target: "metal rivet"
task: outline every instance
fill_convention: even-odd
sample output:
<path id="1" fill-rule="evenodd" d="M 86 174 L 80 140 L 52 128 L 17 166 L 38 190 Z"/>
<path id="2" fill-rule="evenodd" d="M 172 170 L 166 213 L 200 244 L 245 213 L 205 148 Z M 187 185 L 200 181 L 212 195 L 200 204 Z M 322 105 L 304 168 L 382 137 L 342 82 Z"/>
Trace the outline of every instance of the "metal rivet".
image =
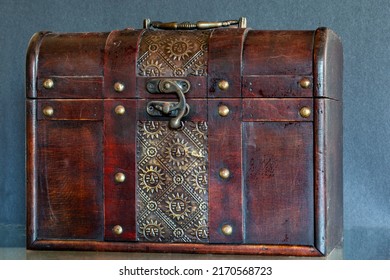
<path id="1" fill-rule="evenodd" d="M 226 105 L 220 105 L 218 108 L 218 112 L 220 116 L 224 117 L 228 115 L 230 110 L 229 109 Z"/>
<path id="2" fill-rule="evenodd" d="M 51 79 L 45 79 L 43 82 L 43 87 L 47 89 L 50 89 L 54 87 L 54 81 Z"/>
<path id="3" fill-rule="evenodd" d="M 230 236 L 233 232 L 233 227 L 231 225 L 227 224 L 223 225 L 221 229 L 223 234 L 227 236 Z"/>
<path id="4" fill-rule="evenodd" d="M 229 84 L 228 81 L 224 80 L 220 80 L 222 81 L 219 81 L 218 86 L 219 89 L 224 91 L 228 89 L 229 88 Z"/>
<path id="5" fill-rule="evenodd" d="M 304 78 L 302 79 L 301 79 L 299 83 L 302 88 L 306 89 L 310 87 L 311 83 L 311 82 L 308 78 Z"/>
<path id="6" fill-rule="evenodd" d="M 114 178 L 116 183 L 121 183 L 125 181 L 126 177 L 124 173 L 123 173 L 120 172 L 116 173 Z"/>
<path id="7" fill-rule="evenodd" d="M 113 233 L 117 235 L 119 235 L 123 233 L 123 228 L 119 225 L 115 225 L 112 229 Z"/>
<path id="8" fill-rule="evenodd" d="M 49 106 L 45 106 L 42 111 L 45 116 L 52 116 L 54 114 L 54 110 L 53 107 Z"/>
<path id="9" fill-rule="evenodd" d="M 230 176 L 230 171 L 226 168 L 222 168 L 221 170 L 220 168 L 219 175 L 222 179 L 228 179 Z"/>
<path id="10" fill-rule="evenodd" d="M 124 114 L 126 110 L 125 110 L 124 106 L 120 105 L 119 105 L 115 107 L 115 113 L 118 115 L 122 115 Z"/>
<path id="11" fill-rule="evenodd" d="M 124 84 L 119 82 L 117 82 L 114 84 L 114 88 L 116 92 L 122 92 L 125 88 Z"/>
<path id="12" fill-rule="evenodd" d="M 304 118 L 306 118 L 310 117 L 311 113 L 311 109 L 309 107 L 303 106 L 305 107 L 302 107 L 299 111 L 300 116 Z"/>

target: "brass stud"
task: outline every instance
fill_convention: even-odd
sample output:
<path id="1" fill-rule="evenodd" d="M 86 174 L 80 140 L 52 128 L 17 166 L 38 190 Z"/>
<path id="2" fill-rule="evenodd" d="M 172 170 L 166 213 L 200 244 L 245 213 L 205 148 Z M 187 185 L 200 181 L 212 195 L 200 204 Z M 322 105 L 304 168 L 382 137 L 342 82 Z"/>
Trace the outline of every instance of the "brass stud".
<path id="1" fill-rule="evenodd" d="M 53 107 L 49 106 L 45 106 L 42 111 L 45 116 L 52 116 L 54 114 L 54 110 Z"/>
<path id="2" fill-rule="evenodd" d="M 116 183 L 123 183 L 125 181 L 126 177 L 124 173 L 119 172 L 115 174 L 114 178 Z"/>
<path id="3" fill-rule="evenodd" d="M 114 88 L 116 92 L 122 92 L 125 88 L 124 84 L 119 82 L 117 82 L 114 84 Z"/>
<path id="4" fill-rule="evenodd" d="M 171 87 L 171 83 L 170 82 L 166 82 L 164 85 L 164 89 L 169 90 Z"/>
<path id="5" fill-rule="evenodd" d="M 112 229 L 113 233 L 117 235 L 119 235 L 123 233 L 123 228 L 119 225 L 115 225 Z"/>
<path id="6" fill-rule="evenodd" d="M 45 79 L 43 82 L 43 87 L 47 89 L 50 89 L 54 87 L 54 81 L 51 79 Z"/>
<path id="7" fill-rule="evenodd" d="M 122 115 L 124 114 L 126 110 L 125 110 L 124 106 L 120 105 L 119 105 L 115 107 L 115 113 L 118 115 Z"/>
<path id="8" fill-rule="evenodd" d="M 303 106 L 305 107 L 302 107 L 299 111 L 300 116 L 304 118 L 309 118 L 311 114 L 311 109 L 309 107 Z"/>
<path id="9" fill-rule="evenodd" d="M 299 83 L 302 88 L 306 89 L 310 87 L 311 83 L 311 82 L 308 78 L 304 78 L 302 79 L 301 79 Z"/>
<path id="10" fill-rule="evenodd" d="M 227 224 L 223 225 L 221 229 L 223 234 L 227 236 L 230 236 L 233 232 L 233 227 L 231 225 Z"/>
<path id="11" fill-rule="evenodd" d="M 228 115 L 230 111 L 228 107 L 225 105 L 220 105 L 218 108 L 218 112 L 220 116 L 224 117 Z"/>
<path id="12" fill-rule="evenodd" d="M 228 179 L 230 176 L 230 171 L 226 168 L 222 168 L 221 170 L 220 168 L 219 175 L 222 179 Z"/>
<path id="13" fill-rule="evenodd" d="M 229 87 L 229 85 L 228 81 L 224 80 L 220 80 L 218 84 L 218 87 L 219 89 L 224 91 L 228 89 Z"/>

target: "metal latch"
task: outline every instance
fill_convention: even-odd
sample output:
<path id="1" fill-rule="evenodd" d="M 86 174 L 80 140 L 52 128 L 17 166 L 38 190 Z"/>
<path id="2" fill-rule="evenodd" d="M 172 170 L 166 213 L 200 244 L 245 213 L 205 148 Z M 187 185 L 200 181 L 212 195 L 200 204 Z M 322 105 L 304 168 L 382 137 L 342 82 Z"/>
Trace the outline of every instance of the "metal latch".
<path id="1" fill-rule="evenodd" d="M 190 106 L 186 102 L 185 96 L 184 94 L 188 92 L 190 88 L 190 84 L 187 80 L 181 79 L 151 79 L 146 83 L 146 88 L 149 93 L 156 94 L 161 94 L 174 93 L 178 95 L 179 102 L 162 101 L 152 101 L 148 102 L 146 110 L 150 116 L 163 116 L 172 117 L 169 123 L 169 126 L 174 129 L 177 129 L 181 127 L 181 119 L 185 116 L 190 112 Z"/>

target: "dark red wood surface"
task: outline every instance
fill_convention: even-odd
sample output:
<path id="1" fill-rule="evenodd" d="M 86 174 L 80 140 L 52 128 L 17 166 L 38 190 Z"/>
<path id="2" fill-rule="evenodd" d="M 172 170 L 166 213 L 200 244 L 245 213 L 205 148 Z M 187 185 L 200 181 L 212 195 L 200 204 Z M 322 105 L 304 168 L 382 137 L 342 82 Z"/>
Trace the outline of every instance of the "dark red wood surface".
<path id="1" fill-rule="evenodd" d="M 54 99 L 46 99 L 37 101 L 37 120 L 45 120 L 43 119 L 51 120 L 103 120 L 103 101 L 90 99 L 91 100 L 82 99 L 84 100 Z M 53 116 L 48 116 L 44 115 L 43 109 L 49 106 L 53 109 Z"/>
<path id="2" fill-rule="evenodd" d="M 243 46 L 247 30 L 245 29 L 217 29 L 213 31 L 209 41 L 208 72 L 208 97 L 224 98 L 235 97 L 241 97 L 241 80 L 242 62 Z M 227 90 L 221 90 L 218 86 L 218 82 L 224 80 L 230 84 Z"/>
<path id="3" fill-rule="evenodd" d="M 137 30 L 127 29 L 125 30 L 115 31 L 111 32 L 107 39 L 104 55 L 104 96 L 107 98 L 136 98 L 136 61 L 139 41 L 144 30 Z M 113 85 L 118 82 L 122 83 L 124 87 L 123 92 L 116 92 Z"/>
<path id="4" fill-rule="evenodd" d="M 134 241 L 136 236 L 136 223 L 135 219 L 136 211 L 135 191 L 136 179 L 136 162 L 137 100 L 116 99 L 114 100 L 105 100 L 104 107 L 104 192 L 105 219 L 104 222 L 104 234 L 105 240 L 119 240 Z M 123 173 L 126 177 L 125 181 L 121 183 L 116 183 L 114 179 L 117 172 Z M 122 234 L 116 235 L 112 230 L 115 225 L 120 225 L 123 230 Z M 125 109 L 125 113 L 122 115 L 115 114 L 115 108 L 122 105 Z"/>
<path id="5" fill-rule="evenodd" d="M 242 99 L 242 111 L 243 113 L 242 120 L 246 122 L 261 121 L 313 121 L 313 114 L 306 118 L 302 117 L 299 112 L 302 107 L 307 107 L 313 111 L 313 99 L 294 98 L 284 99 L 279 99 L 258 98 L 254 99 Z"/>
<path id="6" fill-rule="evenodd" d="M 51 77 L 42 78 L 38 79 L 37 83 L 38 93 L 38 98 L 48 98 L 52 99 L 55 98 L 94 98 L 98 99 L 103 97 L 103 76 L 90 76 L 86 77 L 72 76 L 49 76 Z M 46 78 L 50 78 L 54 84 L 53 88 L 48 89 L 44 88 L 43 83 Z"/>
<path id="7" fill-rule="evenodd" d="M 30 249 L 43 250 L 51 249 L 55 250 L 104 251 L 110 252 L 114 251 L 133 252 L 142 252 L 179 253 L 219 254 L 239 254 L 244 255 L 248 254 L 253 255 L 276 256 L 288 256 L 311 257 L 324 257 L 315 247 L 309 246 L 283 245 L 273 245 L 261 244 L 257 245 L 245 244 L 204 244 L 196 243 L 192 244 L 168 243 L 153 243 L 131 242 L 102 242 L 90 241 L 68 240 L 43 240 L 45 241 L 37 240 L 29 246 Z"/>
<path id="8" fill-rule="evenodd" d="M 103 226 L 103 162 L 102 129 L 103 125 L 102 121 L 91 121 L 75 120 L 69 121 L 43 120 L 36 126 L 37 132 L 37 186 L 35 198 L 37 218 L 36 227 L 37 239 L 87 239 L 102 240 Z"/>
<path id="9" fill-rule="evenodd" d="M 262 97 L 267 98 L 271 98 L 308 97 L 313 97 L 312 82 L 312 78 L 309 76 L 280 75 L 257 75 L 255 76 L 244 76 L 243 79 L 242 93 L 243 97 L 251 98 Z M 300 85 L 300 81 L 305 78 L 311 80 L 311 85 L 307 88 L 302 88 Z"/>
<path id="10" fill-rule="evenodd" d="M 243 207 L 242 184 L 242 164 L 241 111 L 241 99 L 220 99 L 218 100 L 209 100 L 208 105 L 208 134 L 209 156 L 209 221 L 210 243 L 243 243 L 243 215 L 242 211 Z M 218 108 L 222 105 L 229 107 L 229 114 L 223 117 L 219 115 Z M 231 225 L 233 230 L 232 234 L 227 236 L 222 233 L 221 228 L 225 225 Z M 230 172 L 229 178 L 223 180 L 219 175 L 220 169 L 227 168 Z"/>
<path id="11" fill-rule="evenodd" d="M 313 182 L 313 127 L 311 122 L 260 122 L 252 123 L 244 123 L 243 132 L 243 155 L 244 159 L 243 164 L 244 190 L 246 201 L 245 218 L 245 242 L 253 244 L 275 244 L 314 245 L 314 222 L 313 199 L 314 195 Z"/>
<path id="12" fill-rule="evenodd" d="M 37 78 L 46 78 L 52 76 L 103 76 L 103 58 L 106 39 L 109 33 L 47 33 L 41 43 L 37 59 Z"/>
<path id="13" fill-rule="evenodd" d="M 244 46 L 243 59 L 243 75 L 311 75 L 313 67 L 312 61 L 313 55 L 313 49 L 314 31 L 266 31 L 250 30 L 247 35 Z"/>

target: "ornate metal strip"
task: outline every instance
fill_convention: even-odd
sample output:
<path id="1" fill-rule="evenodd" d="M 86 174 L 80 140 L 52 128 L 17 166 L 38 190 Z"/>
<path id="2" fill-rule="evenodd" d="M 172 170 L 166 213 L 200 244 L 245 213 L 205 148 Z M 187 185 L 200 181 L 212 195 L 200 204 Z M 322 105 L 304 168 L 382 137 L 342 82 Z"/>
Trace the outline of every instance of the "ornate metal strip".
<path id="1" fill-rule="evenodd" d="M 207 243 L 209 239 L 208 230 L 208 192 L 207 139 L 207 122 L 184 122 L 181 128 L 177 130 L 170 129 L 168 122 L 158 121 L 138 121 L 137 144 L 137 240 L 147 242 L 188 242 Z"/>
<path id="2" fill-rule="evenodd" d="M 205 76 L 207 73 L 207 53 L 210 31 L 163 31 L 147 30 L 143 35 L 139 47 L 139 53 L 137 62 L 138 76 L 159 77 L 174 77 L 197 76 Z"/>

